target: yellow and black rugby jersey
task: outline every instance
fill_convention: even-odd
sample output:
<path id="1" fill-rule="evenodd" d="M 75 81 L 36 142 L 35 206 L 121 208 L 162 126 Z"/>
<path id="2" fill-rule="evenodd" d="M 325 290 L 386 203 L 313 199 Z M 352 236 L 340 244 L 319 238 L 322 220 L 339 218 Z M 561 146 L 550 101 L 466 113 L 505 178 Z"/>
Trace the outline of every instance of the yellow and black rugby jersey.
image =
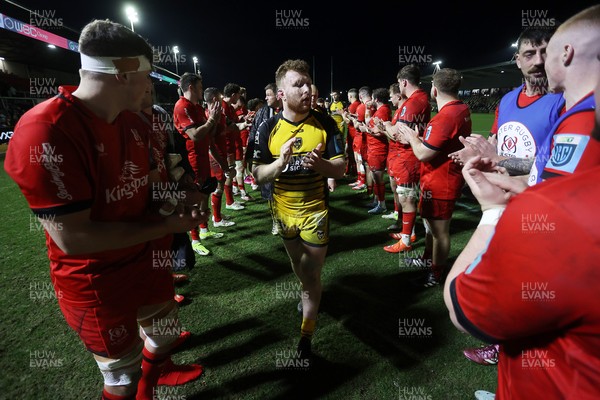
<path id="1" fill-rule="evenodd" d="M 279 158 L 281 146 L 291 138 L 295 137 L 292 156 L 287 167 L 275 181 L 272 188 L 272 198 L 278 206 L 293 212 L 305 211 L 309 212 L 321 209 L 325 206 L 325 202 L 327 195 L 327 187 L 325 178 L 311 169 L 303 168 L 302 163 L 303 157 L 322 143 L 321 153 L 324 159 L 333 160 L 344 156 L 344 148 L 341 134 L 333 119 L 316 111 L 312 110 L 304 120 L 294 123 L 285 119 L 282 113 L 276 115 L 261 125 L 255 138 L 253 164 L 269 164 Z"/>

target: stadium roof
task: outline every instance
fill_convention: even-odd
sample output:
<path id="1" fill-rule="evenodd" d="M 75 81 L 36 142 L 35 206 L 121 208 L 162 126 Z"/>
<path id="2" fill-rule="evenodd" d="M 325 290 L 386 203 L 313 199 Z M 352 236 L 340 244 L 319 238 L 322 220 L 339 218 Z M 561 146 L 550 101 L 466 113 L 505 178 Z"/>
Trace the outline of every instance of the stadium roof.
<path id="1" fill-rule="evenodd" d="M 522 84 L 522 74 L 516 65 L 516 61 L 512 60 L 506 62 L 498 63 L 485 66 L 465 69 L 461 70 L 463 81 L 461 86 L 461 90 L 467 90 L 489 88 L 513 88 Z M 429 75 L 422 78 L 423 82 L 429 83 L 433 75 Z"/>

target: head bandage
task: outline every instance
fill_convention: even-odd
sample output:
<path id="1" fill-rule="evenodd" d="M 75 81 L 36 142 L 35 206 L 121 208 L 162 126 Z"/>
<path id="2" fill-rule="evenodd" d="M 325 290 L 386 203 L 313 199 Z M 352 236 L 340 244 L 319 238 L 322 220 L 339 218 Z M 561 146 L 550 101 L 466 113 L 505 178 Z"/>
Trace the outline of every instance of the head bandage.
<path id="1" fill-rule="evenodd" d="M 106 57 L 90 56 L 80 53 L 81 59 L 81 69 L 89 71 L 107 74 L 116 74 L 132 72 L 146 71 L 150 71 L 152 68 L 150 61 L 146 57 L 142 55 L 126 57 L 110 56 Z"/>

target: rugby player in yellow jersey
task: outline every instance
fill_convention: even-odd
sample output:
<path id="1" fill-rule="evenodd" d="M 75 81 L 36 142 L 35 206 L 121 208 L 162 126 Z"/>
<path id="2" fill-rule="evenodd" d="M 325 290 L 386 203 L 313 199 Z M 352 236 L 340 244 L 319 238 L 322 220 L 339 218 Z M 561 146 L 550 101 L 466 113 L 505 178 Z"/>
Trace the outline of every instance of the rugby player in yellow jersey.
<path id="1" fill-rule="evenodd" d="M 339 129 L 331 118 L 311 109 L 311 79 L 309 75 L 309 66 L 304 60 L 287 60 L 276 70 L 276 82 L 278 89 L 278 97 L 282 98 L 283 111 L 261 125 L 256 136 L 253 159 L 253 174 L 257 182 L 270 187 L 270 206 L 273 217 L 291 262 L 292 269 L 302 284 L 302 314 L 301 338 L 298 347 L 300 357 L 310 359 L 311 353 L 311 340 L 314 330 L 321 297 L 321 272 L 325 258 L 329 239 L 328 194 L 326 178 L 341 178 L 345 170 L 344 147 Z"/>
<path id="2" fill-rule="evenodd" d="M 338 128 L 343 134 L 345 130 L 345 124 L 343 119 L 342 114 L 344 110 L 344 106 L 341 100 L 340 101 L 340 96 L 339 92 L 335 91 L 331 93 L 332 99 L 331 104 L 329 108 L 331 117 L 337 122 Z"/>

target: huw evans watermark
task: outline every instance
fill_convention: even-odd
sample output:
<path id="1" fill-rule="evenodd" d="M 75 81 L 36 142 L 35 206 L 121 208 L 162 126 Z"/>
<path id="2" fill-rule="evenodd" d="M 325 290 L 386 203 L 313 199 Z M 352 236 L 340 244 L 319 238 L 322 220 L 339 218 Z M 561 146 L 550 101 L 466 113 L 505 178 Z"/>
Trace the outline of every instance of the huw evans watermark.
<path id="1" fill-rule="evenodd" d="M 308 29 L 310 26 L 310 21 L 308 17 L 303 16 L 303 10 L 275 10 L 275 25 L 277 29 Z"/>

